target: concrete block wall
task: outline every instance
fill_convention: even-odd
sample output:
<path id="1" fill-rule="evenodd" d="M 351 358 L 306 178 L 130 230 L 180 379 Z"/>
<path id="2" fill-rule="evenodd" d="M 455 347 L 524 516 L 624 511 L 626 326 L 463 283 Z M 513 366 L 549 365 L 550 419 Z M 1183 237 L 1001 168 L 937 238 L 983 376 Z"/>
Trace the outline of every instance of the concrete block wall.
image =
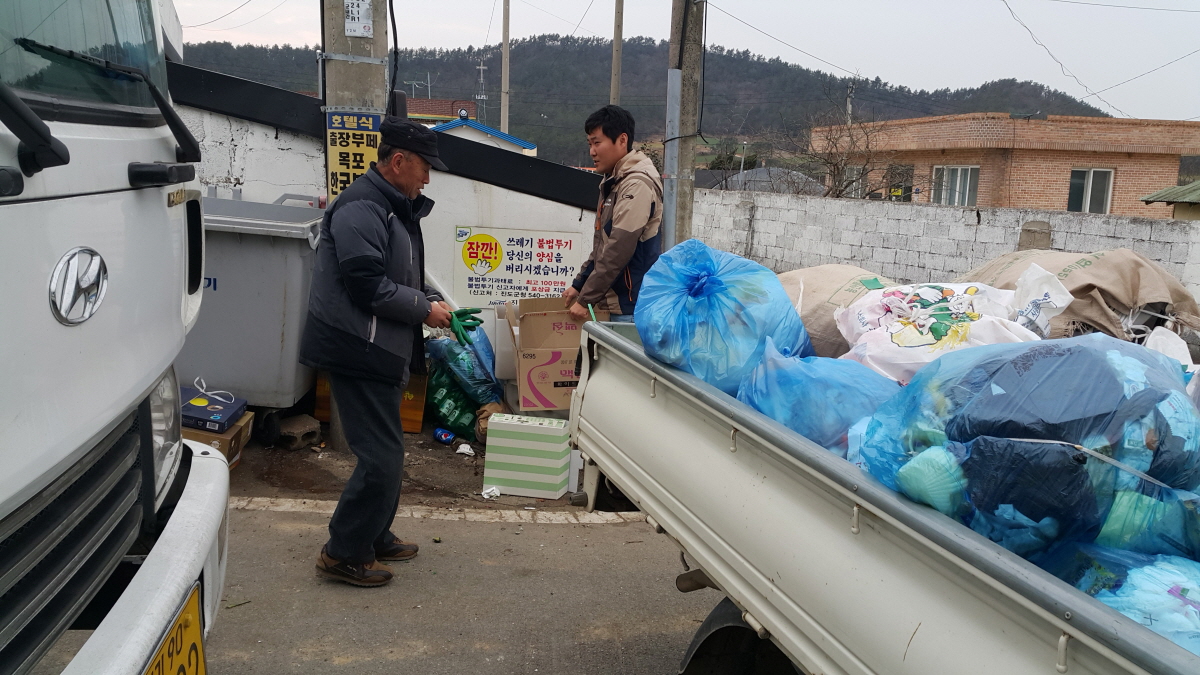
<path id="1" fill-rule="evenodd" d="M 1194 295 L 1200 296 L 1200 224 L 1194 222 L 1021 209 L 952 207 L 924 204 L 713 190 L 696 190 L 692 235 L 714 247 L 753 259 L 777 272 L 831 263 L 853 264 L 901 282 L 949 281 L 1001 255 L 1016 251 L 1022 225 L 1033 220 L 1047 222 L 1051 225 L 1051 249 L 1084 253 L 1117 248 L 1130 248 L 1157 262 L 1181 280 Z"/>

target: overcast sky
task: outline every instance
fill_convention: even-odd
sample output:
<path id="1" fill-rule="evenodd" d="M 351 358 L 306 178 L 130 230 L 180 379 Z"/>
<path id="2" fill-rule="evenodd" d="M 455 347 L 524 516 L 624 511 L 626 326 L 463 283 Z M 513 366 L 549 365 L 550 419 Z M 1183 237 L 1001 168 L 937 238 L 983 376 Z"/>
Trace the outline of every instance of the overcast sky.
<path id="1" fill-rule="evenodd" d="M 1034 80 L 1081 98 L 1122 82 L 1200 49 L 1200 0 L 1007 0 L 1013 11 L 1079 81 L 1069 76 L 1011 15 L 1001 0 L 721 0 L 710 4 L 707 43 L 759 53 L 808 67 L 846 75 L 829 63 L 863 76 L 920 89 L 971 87 L 1001 77 Z M 449 0 L 436 3 L 394 0 L 399 19 L 400 46 L 450 48 L 499 42 L 502 0 Z M 253 0 L 224 19 L 184 30 L 186 42 L 219 41 L 262 44 L 318 44 L 320 37 L 319 0 Z M 1169 119 L 1200 118 L 1199 52 L 1148 75 L 1100 94 L 1111 106 L 1093 97 L 1085 99 L 1117 116 Z M 551 33 L 612 37 L 613 0 L 511 0 L 511 37 Z M 625 0 L 625 35 L 669 38 L 670 0 Z M 211 21 L 248 0 L 175 0 L 184 27 Z M 1138 6 L 1142 9 L 1102 7 L 1093 4 Z M 740 23 L 738 19 L 772 35 L 776 40 Z M 1156 11 L 1149 8 L 1191 10 L 1187 12 Z"/>

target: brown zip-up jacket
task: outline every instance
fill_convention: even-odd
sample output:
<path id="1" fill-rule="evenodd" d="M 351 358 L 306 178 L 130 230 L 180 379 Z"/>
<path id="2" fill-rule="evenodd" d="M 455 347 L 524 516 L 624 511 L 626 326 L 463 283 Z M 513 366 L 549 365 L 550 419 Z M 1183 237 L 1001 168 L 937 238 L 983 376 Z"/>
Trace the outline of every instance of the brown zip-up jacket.
<path id="1" fill-rule="evenodd" d="M 633 314 L 643 276 L 656 261 L 661 251 L 660 225 L 663 204 L 661 177 L 650 159 L 639 150 L 625 155 L 601 184 L 598 203 L 592 252 L 572 285 L 579 293 L 578 301 L 585 306 L 591 304 L 596 309 L 605 309 L 614 314 Z"/>

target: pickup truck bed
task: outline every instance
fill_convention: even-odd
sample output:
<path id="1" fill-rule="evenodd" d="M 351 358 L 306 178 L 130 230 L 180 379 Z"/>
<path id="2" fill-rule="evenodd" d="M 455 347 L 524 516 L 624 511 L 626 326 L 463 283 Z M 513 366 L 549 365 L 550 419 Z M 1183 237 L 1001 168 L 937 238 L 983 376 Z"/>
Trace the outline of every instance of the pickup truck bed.
<path id="1" fill-rule="evenodd" d="M 572 438 L 587 459 L 593 493 L 597 467 L 675 541 L 743 612 L 748 625 L 758 627 L 804 672 L 812 674 L 944 674 L 1003 675 L 1060 673 L 1186 675 L 1200 673 L 1199 658 L 934 510 L 912 503 L 845 461 L 696 378 L 646 357 L 632 325 L 590 323 L 584 327 L 584 371 L 571 410 Z"/>

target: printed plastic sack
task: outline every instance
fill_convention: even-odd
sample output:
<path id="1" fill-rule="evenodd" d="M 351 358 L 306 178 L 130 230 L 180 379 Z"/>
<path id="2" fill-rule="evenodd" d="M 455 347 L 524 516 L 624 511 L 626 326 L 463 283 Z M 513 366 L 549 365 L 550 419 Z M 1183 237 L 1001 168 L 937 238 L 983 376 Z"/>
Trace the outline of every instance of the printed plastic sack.
<path id="1" fill-rule="evenodd" d="M 886 288 L 872 291 L 836 315 L 837 325 L 852 349 L 842 358 L 854 359 L 903 384 L 908 382 L 918 370 L 947 351 L 973 346 L 1038 340 L 1049 334 L 1051 318 L 1060 313 L 1073 299 L 1055 276 L 1032 264 L 1021 278 L 1016 291 L 1001 290 L 980 284 L 924 284 Z"/>
<path id="2" fill-rule="evenodd" d="M 847 432 L 854 423 L 873 414 L 877 407 L 901 389 L 896 383 L 855 362 L 814 356 L 803 358 L 791 357 L 777 350 L 772 339 L 767 337 L 763 358 L 744 378 L 737 394 L 737 399 L 844 458 L 847 451 Z"/>
<path id="3" fill-rule="evenodd" d="M 849 351 L 850 346 L 838 329 L 834 314 L 841 308 L 848 307 L 871 290 L 897 285 L 894 281 L 856 266 L 837 264 L 827 264 L 784 272 L 778 275 L 784 289 L 793 305 L 797 308 L 817 356 L 837 358 Z"/>
<path id="4" fill-rule="evenodd" d="M 1099 334 L 1061 340 L 984 347 L 948 353 L 920 372 L 907 387 L 877 410 L 848 456 L 888 486 L 956 518 L 1009 549 L 1031 558 L 1061 541 L 1093 542 L 1145 553 L 1200 557 L 1200 528 L 1195 491 L 1200 485 L 1200 415 L 1185 394 L 1179 364 L 1156 352 Z"/>
<path id="5" fill-rule="evenodd" d="M 1088 545 L 1067 548 L 1050 562 L 1048 571 L 1119 612 L 1195 654 L 1200 655 L 1200 563 L 1176 556 L 1159 555 L 1153 556 Z"/>
<path id="6" fill-rule="evenodd" d="M 481 405 L 499 401 L 503 394 L 503 387 L 495 377 L 493 371 L 494 366 L 488 364 L 489 358 L 494 363 L 490 345 L 486 336 L 481 328 L 472 332 L 473 345 L 463 346 L 453 339 L 447 338 L 430 339 L 426 343 L 426 350 L 432 360 L 446 365 L 464 391 L 477 403 Z"/>
<path id="7" fill-rule="evenodd" d="M 677 245 L 662 255 L 645 276 L 635 312 L 635 322 L 646 353 L 653 358 L 691 373 L 731 395 L 735 395 L 745 374 L 759 363 L 767 337 L 771 337 L 779 350 L 801 357 L 813 355 L 811 343 L 801 320 L 774 273 L 759 264 L 738 256 L 710 248 L 698 240 L 692 239 Z"/>
<path id="8" fill-rule="evenodd" d="M 439 426 L 448 430 L 467 441 L 475 440 L 474 432 L 476 404 L 463 390 L 446 364 L 434 361 L 430 374 L 427 389 L 427 408 L 431 410 Z"/>

